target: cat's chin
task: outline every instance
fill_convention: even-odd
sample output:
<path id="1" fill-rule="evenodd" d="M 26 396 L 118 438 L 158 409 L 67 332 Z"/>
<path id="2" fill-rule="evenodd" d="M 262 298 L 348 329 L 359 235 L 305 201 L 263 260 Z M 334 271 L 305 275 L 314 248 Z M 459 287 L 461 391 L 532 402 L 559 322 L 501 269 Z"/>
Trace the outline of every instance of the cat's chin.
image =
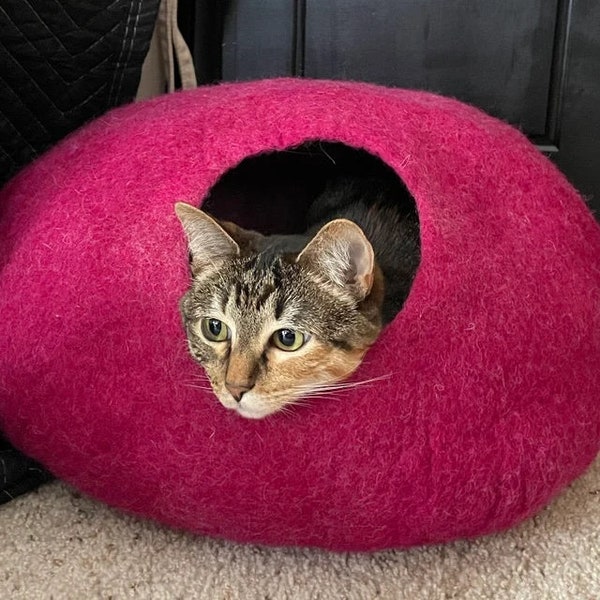
<path id="1" fill-rule="evenodd" d="M 247 419 L 257 420 L 262 419 L 278 412 L 279 407 L 275 407 L 266 405 L 261 405 L 262 403 L 254 401 L 249 402 L 244 400 L 238 403 L 232 398 L 225 396 L 223 397 L 219 396 L 220 403 L 227 409 L 234 411 L 240 416 Z"/>
<path id="2" fill-rule="evenodd" d="M 243 418 L 257 420 L 262 419 L 274 413 L 276 411 L 263 409 L 259 409 L 252 407 L 247 407 L 242 405 L 238 405 L 235 409 L 238 414 Z"/>

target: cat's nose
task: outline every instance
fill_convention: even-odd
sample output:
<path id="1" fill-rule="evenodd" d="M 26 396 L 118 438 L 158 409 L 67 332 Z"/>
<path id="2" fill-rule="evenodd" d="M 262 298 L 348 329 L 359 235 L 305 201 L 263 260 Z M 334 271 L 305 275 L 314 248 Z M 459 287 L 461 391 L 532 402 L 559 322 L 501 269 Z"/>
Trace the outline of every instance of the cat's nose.
<path id="1" fill-rule="evenodd" d="M 252 389 L 253 385 L 249 384 L 231 383 L 225 381 L 225 386 L 226 388 L 237 402 L 241 401 L 243 395 L 251 389 Z"/>

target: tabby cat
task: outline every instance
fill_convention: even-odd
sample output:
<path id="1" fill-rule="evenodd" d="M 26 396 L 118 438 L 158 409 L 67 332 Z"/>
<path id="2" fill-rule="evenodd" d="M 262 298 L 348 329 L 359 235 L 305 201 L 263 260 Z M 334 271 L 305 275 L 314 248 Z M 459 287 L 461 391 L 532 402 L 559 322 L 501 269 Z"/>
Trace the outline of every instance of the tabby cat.
<path id="1" fill-rule="evenodd" d="M 398 198 L 398 187 L 391 187 L 382 181 L 345 176 L 332 180 L 309 208 L 307 219 L 308 227 L 304 234 L 266 236 L 240 227 L 228 221 L 218 221 L 202 211 L 184 203 L 177 203 L 176 210 L 188 239 L 192 280 L 191 287 L 181 300 L 181 311 L 191 354 L 205 369 L 215 394 L 223 405 L 244 417 L 258 419 L 279 411 L 312 395 L 321 395 L 356 370 L 368 349 L 376 340 L 383 326 L 393 319 L 406 299 L 420 259 L 418 219 L 411 198 Z"/>

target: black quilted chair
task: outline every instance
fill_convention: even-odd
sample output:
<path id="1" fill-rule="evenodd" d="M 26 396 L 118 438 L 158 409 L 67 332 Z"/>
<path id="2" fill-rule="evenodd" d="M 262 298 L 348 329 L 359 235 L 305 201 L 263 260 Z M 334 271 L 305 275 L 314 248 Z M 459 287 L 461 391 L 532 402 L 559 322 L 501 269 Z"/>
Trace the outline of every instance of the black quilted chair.
<path id="1" fill-rule="evenodd" d="M 97 0 L 90 2 L 75 0 L 3 0 L 0 9 L 0 186 L 22 167 L 73 130 L 111 108 L 134 99 L 139 82 L 142 64 L 148 50 L 158 11 L 160 0 Z M 6 502 L 52 478 L 48 472 L 12 447 L 0 432 L 0 503 Z"/>

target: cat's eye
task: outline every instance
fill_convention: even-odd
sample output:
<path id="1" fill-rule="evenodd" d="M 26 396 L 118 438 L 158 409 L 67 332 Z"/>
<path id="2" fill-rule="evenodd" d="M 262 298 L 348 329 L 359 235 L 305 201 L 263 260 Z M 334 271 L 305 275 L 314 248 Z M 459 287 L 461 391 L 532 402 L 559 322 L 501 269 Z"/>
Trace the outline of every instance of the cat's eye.
<path id="1" fill-rule="evenodd" d="M 201 322 L 201 331 L 205 338 L 211 341 L 218 342 L 224 342 L 230 338 L 230 331 L 227 325 L 218 319 L 212 318 L 203 318 Z"/>
<path id="2" fill-rule="evenodd" d="M 304 345 L 307 339 L 302 333 L 291 329 L 280 329 L 273 334 L 272 341 L 275 346 L 280 349 L 289 352 L 297 350 Z"/>

